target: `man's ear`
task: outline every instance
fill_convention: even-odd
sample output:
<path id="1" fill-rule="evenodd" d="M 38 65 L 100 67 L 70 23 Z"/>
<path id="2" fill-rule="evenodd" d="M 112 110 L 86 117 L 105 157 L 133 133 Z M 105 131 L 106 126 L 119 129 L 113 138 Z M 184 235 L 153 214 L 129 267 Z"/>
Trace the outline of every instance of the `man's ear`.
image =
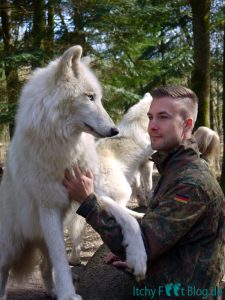
<path id="1" fill-rule="evenodd" d="M 185 125 L 185 131 L 192 130 L 193 122 L 192 118 L 188 118 L 187 120 L 186 118 Z"/>

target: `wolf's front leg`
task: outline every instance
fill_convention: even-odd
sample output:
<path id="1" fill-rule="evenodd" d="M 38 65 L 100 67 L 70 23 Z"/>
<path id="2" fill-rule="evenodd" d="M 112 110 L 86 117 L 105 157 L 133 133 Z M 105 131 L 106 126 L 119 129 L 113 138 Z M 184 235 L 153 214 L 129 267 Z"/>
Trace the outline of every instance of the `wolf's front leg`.
<path id="1" fill-rule="evenodd" d="M 54 298 L 56 297 L 54 281 L 53 274 L 52 266 L 48 251 L 47 247 L 43 241 L 39 246 L 43 256 L 40 266 L 40 268 L 43 280 L 46 288 L 51 297 Z"/>
<path id="2" fill-rule="evenodd" d="M 69 261 L 70 264 L 75 266 L 81 263 L 80 256 L 81 249 L 83 242 L 83 237 L 85 232 L 86 224 L 85 219 L 77 214 L 76 215 L 76 211 L 77 207 L 72 207 L 72 208 L 69 212 L 65 221 L 65 225 L 68 230 L 69 235 L 73 243 L 72 245 L 72 249 Z"/>
<path id="3" fill-rule="evenodd" d="M 101 196 L 100 198 L 103 202 L 105 207 L 115 218 L 118 223 L 121 227 L 123 235 L 123 245 L 126 250 L 126 260 L 128 265 L 133 271 L 133 273 L 138 281 L 144 278 L 146 273 L 147 267 L 147 256 L 142 236 L 140 227 L 136 219 L 127 212 L 125 208 L 120 206 L 116 203 L 110 198 L 106 196 Z"/>
<path id="4" fill-rule="evenodd" d="M 75 290 L 72 282 L 72 278 L 70 270 L 67 259 L 66 251 L 64 242 L 63 227 L 63 218 L 59 211 L 55 209 L 41 208 L 39 212 L 40 212 L 40 220 L 43 232 L 44 237 L 52 264 L 54 272 L 55 286 L 56 294 L 58 300 L 83 300 L 80 296 L 75 293 Z"/>
<path id="5" fill-rule="evenodd" d="M 6 285 L 8 278 L 8 274 L 9 268 L 1 268 L 0 273 L 0 300 L 6 300 Z"/>

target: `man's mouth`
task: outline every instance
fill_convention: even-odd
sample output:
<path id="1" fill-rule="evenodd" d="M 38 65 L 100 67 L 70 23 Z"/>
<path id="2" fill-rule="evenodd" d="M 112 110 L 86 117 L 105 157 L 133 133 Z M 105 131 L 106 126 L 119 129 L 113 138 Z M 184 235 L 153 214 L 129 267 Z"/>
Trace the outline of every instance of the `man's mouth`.
<path id="1" fill-rule="evenodd" d="M 105 137 L 105 136 L 96 131 L 93 127 L 88 124 L 84 122 L 84 125 L 92 132 L 93 132 L 96 137 Z"/>
<path id="2" fill-rule="evenodd" d="M 151 136 L 151 139 L 156 140 L 160 138 L 162 138 L 162 136 Z"/>

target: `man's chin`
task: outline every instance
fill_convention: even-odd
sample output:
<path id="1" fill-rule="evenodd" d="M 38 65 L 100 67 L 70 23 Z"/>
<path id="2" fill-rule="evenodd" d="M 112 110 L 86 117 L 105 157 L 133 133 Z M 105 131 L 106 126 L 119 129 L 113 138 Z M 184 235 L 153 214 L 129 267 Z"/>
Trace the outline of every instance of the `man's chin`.
<path id="1" fill-rule="evenodd" d="M 158 150 L 157 147 L 156 147 L 151 144 L 151 146 L 152 150 L 158 151 L 156 150 Z"/>
<path id="2" fill-rule="evenodd" d="M 159 147 L 161 146 L 153 142 L 152 144 L 151 142 L 151 148 L 156 151 L 161 150 L 162 147 Z"/>
<path id="3" fill-rule="evenodd" d="M 160 147 L 154 147 L 153 149 L 153 147 L 151 148 L 155 151 L 162 151 L 164 150 Z"/>

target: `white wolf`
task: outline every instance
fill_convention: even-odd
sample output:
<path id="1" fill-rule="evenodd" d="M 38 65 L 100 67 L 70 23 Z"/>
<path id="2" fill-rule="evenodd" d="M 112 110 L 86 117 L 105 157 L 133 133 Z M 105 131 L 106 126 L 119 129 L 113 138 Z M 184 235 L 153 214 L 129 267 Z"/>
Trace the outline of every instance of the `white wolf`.
<path id="1" fill-rule="evenodd" d="M 83 169 L 91 169 L 97 179 L 98 169 L 98 159 L 93 136 L 100 137 L 112 136 L 118 133 L 112 121 L 102 106 L 101 101 L 101 89 L 98 81 L 86 64 L 81 59 L 82 49 L 79 45 L 70 48 L 58 59 L 52 62 L 45 68 L 36 70 L 22 91 L 16 118 L 16 130 L 8 152 L 8 156 L 0 189 L 0 300 L 6 299 L 6 285 L 10 269 L 19 277 L 25 274 L 33 268 L 36 249 L 40 250 L 43 256 L 41 267 L 42 275 L 47 289 L 52 295 L 56 295 L 58 300 L 81 300 L 80 296 L 76 294 L 72 281 L 64 244 L 63 221 L 65 215 L 70 207 L 70 203 L 66 189 L 62 184 L 65 169 L 77 164 Z M 127 245 L 126 252 L 129 265 L 134 269 L 134 274 L 144 276 L 146 269 L 146 254 L 137 221 L 114 203 L 107 198 L 103 204 L 115 215 L 117 220 L 121 225 L 124 235 L 123 245 Z M 139 245 L 137 253 L 136 245 Z"/>
<path id="2" fill-rule="evenodd" d="M 147 113 L 149 109 L 150 105 L 152 101 L 152 97 L 150 93 L 146 93 L 142 99 L 136 104 L 131 107 L 125 115 L 120 123 L 117 127 L 119 128 L 119 136 L 123 137 L 126 142 L 125 142 L 129 148 L 128 151 L 130 160 L 126 161 L 131 168 L 124 169 L 123 163 L 121 167 L 128 181 L 132 186 L 132 195 L 137 199 L 140 206 L 148 206 L 148 204 L 152 195 L 152 182 L 153 166 L 153 162 L 149 160 L 154 151 L 152 150 L 149 135 L 147 130 L 148 124 L 148 120 Z M 139 145 L 138 149 L 134 149 L 130 143 L 130 138 L 138 147 Z M 130 162 L 134 160 L 136 161 L 136 165 Z M 140 170 L 137 172 L 135 166 Z M 127 191 L 127 200 L 128 198 L 128 189 Z M 130 194 L 130 188 L 129 191 Z"/>
<path id="3" fill-rule="evenodd" d="M 124 116 L 122 120 L 118 126 L 120 134 L 115 137 L 100 140 L 97 144 L 97 150 L 100 160 L 100 171 L 99 186 L 105 193 L 115 201 L 125 207 L 130 199 L 132 192 L 131 186 L 134 182 L 139 174 L 143 177 L 144 189 L 144 193 L 143 198 L 147 196 L 148 197 L 152 188 L 152 176 L 153 162 L 149 161 L 153 151 L 150 144 L 150 141 L 147 129 L 148 122 L 147 113 L 152 100 L 151 94 L 147 93 L 139 102 L 132 106 Z M 134 216 L 138 217 L 134 211 L 133 213 Z"/>
<path id="4" fill-rule="evenodd" d="M 115 202 L 125 208 L 132 194 L 132 189 L 131 185 L 135 184 L 134 192 L 135 192 L 137 199 L 142 200 L 142 205 L 149 200 L 152 188 L 152 182 L 153 162 L 149 161 L 153 151 L 150 144 L 150 139 L 147 130 L 148 120 L 147 113 L 152 100 L 151 94 L 146 93 L 143 98 L 129 109 L 118 126 L 120 132 L 117 136 L 98 140 L 97 145 L 97 152 L 99 156 L 100 168 L 98 186 L 104 194 L 114 200 Z M 79 228 L 81 232 L 78 232 L 77 228 L 77 224 L 75 224 L 75 232 L 73 229 L 73 224 L 74 216 L 70 215 L 67 220 L 67 226 L 72 239 L 74 241 L 72 251 L 70 257 L 70 263 L 74 265 L 78 264 L 80 261 L 80 253 L 83 235 L 82 220 L 79 223 L 81 227 Z M 130 215 L 139 218 L 143 216 L 142 214 L 129 210 Z M 140 186 L 140 177 L 141 177 L 144 186 Z"/>

